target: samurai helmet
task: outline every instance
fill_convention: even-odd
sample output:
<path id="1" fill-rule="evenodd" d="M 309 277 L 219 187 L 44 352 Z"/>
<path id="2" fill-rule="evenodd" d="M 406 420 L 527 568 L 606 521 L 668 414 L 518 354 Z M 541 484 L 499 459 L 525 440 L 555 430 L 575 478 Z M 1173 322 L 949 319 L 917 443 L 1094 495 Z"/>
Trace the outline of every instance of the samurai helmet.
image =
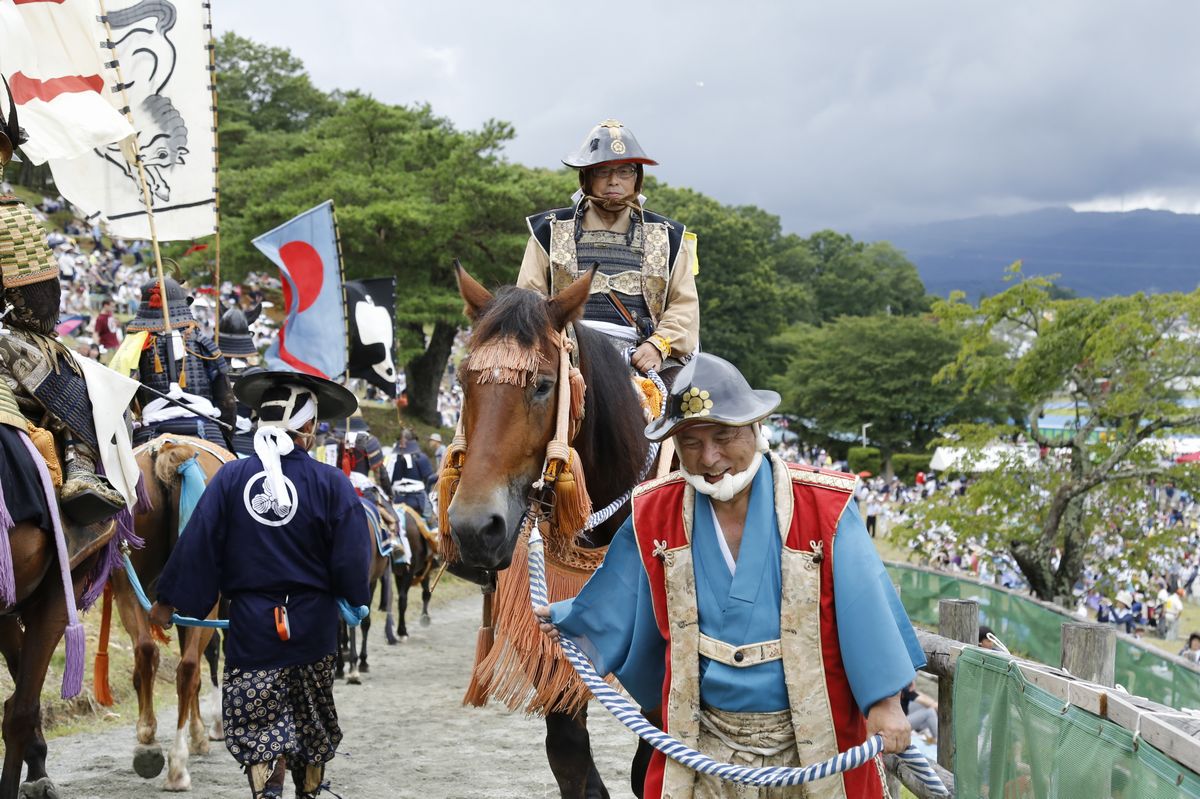
<path id="1" fill-rule="evenodd" d="M 658 162 L 648 157 L 631 132 L 618 121 L 610 118 L 601 122 L 592 129 L 576 152 L 570 153 L 561 160 L 566 166 L 577 169 L 584 169 L 607 163 L 630 163 L 642 165 L 657 165 Z"/>
<path id="2" fill-rule="evenodd" d="M 140 304 L 136 315 L 126 326 L 127 332 L 136 332 L 143 331 L 160 332 L 164 330 L 162 307 L 163 299 L 159 281 L 151 280 L 143 286 Z M 171 278 L 164 278 L 166 301 L 170 323 L 173 328 L 194 325 L 196 321 L 190 310 L 193 299 L 177 281 Z"/>
<path id="3" fill-rule="evenodd" d="M 239 307 L 235 305 L 226 310 L 220 319 L 219 326 L 220 337 L 219 341 L 221 350 L 224 355 L 232 357 L 245 357 L 259 354 L 254 342 L 249 327 L 259 316 L 262 306 L 260 304 L 245 312 Z"/>

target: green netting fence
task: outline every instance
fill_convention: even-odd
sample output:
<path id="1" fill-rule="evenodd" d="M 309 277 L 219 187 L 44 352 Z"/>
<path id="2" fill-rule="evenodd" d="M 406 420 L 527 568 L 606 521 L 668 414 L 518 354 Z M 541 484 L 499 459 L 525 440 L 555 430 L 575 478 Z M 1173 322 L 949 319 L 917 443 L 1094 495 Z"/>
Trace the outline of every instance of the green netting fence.
<path id="1" fill-rule="evenodd" d="M 1025 680 L 1019 668 L 1003 657 L 977 649 L 968 649 L 956 660 L 953 732 L 956 746 L 955 771 L 957 796 L 1002 799 L 1200 799 L 1200 777 L 1119 725 L 1070 705 Z"/>
<path id="2" fill-rule="evenodd" d="M 1051 665 L 1060 664 L 1061 626 L 1064 622 L 1080 620 L 1065 611 L 1056 610 L 1005 589 L 903 564 L 888 563 L 887 567 L 893 581 L 899 587 L 901 600 L 913 623 L 937 630 L 939 599 L 972 599 L 979 603 L 981 624 L 987 624 L 1010 649 L 1032 660 Z M 1131 693 L 1174 708 L 1200 708 L 1200 672 L 1124 638 L 1118 637 L 1116 645 L 1115 681 Z"/>

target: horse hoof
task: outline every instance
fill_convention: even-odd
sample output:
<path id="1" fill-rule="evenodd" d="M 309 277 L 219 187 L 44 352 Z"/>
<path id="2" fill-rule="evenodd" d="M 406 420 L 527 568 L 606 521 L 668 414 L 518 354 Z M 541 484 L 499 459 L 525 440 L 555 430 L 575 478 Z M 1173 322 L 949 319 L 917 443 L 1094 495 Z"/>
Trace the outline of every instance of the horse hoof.
<path id="1" fill-rule="evenodd" d="M 427 613 L 422 613 L 419 622 L 422 627 L 426 627 L 430 626 L 431 622 L 431 616 Z"/>
<path id="2" fill-rule="evenodd" d="M 34 782 L 27 782 L 22 784 L 19 789 L 18 795 L 19 799 L 59 799 L 59 794 L 56 788 L 48 777 L 42 778 Z"/>
<path id="3" fill-rule="evenodd" d="M 406 633 L 405 635 L 401 635 L 398 639 L 400 643 L 405 643 L 409 641 L 409 637 Z"/>
<path id="4" fill-rule="evenodd" d="M 157 745 L 144 745 L 138 744 L 134 750 L 133 767 L 136 774 L 145 779 L 150 779 L 158 776 L 162 771 L 165 765 L 165 760 L 161 746 Z"/>
<path id="5" fill-rule="evenodd" d="M 354 685 L 361 685 L 361 677 L 357 674 L 350 674 L 346 679 L 347 684 Z"/>
<path id="6" fill-rule="evenodd" d="M 370 669 L 369 665 L 365 662 L 360 663 L 359 670 L 360 673 L 369 673 Z"/>
<path id="7" fill-rule="evenodd" d="M 174 792 L 181 792 L 190 791 L 191 787 L 191 783 L 190 774 L 186 773 L 174 779 L 168 777 L 163 786 L 163 791 Z"/>

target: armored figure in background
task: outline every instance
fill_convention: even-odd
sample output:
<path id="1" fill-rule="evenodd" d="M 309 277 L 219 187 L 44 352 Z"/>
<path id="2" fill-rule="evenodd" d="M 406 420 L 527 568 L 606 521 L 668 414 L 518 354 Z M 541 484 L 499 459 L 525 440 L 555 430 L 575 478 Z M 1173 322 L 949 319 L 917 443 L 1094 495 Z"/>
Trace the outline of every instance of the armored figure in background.
<path id="1" fill-rule="evenodd" d="M 166 336 L 163 315 L 164 298 L 158 282 L 151 282 L 144 287 L 137 315 L 126 326 L 127 334 L 145 331 L 151 334 L 139 360 L 137 378 L 146 386 L 162 394 L 169 394 L 183 401 L 202 416 L 218 418 L 232 426 L 236 418 L 235 400 L 228 376 L 229 366 L 224 356 L 210 337 L 201 331 L 190 309 L 192 299 L 175 280 L 168 278 L 164 280 L 166 306 L 171 329 L 170 338 Z M 142 409 L 142 425 L 135 431 L 134 442 L 140 444 L 164 433 L 193 435 L 223 446 L 229 445 L 215 423 L 171 404 L 149 391 L 142 390 L 138 396 Z"/>

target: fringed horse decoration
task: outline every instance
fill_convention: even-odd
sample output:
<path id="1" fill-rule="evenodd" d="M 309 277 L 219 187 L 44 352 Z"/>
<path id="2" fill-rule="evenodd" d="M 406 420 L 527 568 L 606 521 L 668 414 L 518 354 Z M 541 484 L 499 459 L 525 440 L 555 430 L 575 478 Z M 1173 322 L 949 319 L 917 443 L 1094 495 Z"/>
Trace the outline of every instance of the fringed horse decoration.
<path id="1" fill-rule="evenodd" d="M 498 572 L 494 594 L 485 594 L 484 621 L 478 636 L 476 666 L 465 702 L 482 705 L 489 697 L 546 717 L 548 758 L 563 798 L 608 796 L 591 757 L 586 727 L 587 690 L 560 652 L 539 632 L 529 608 L 524 519 L 539 521 L 548 551 L 550 600 L 573 597 L 603 558 L 604 549 L 629 512 L 624 497 L 643 475 L 649 444 L 643 433 L 642 398 L 629 379 L 629 367 L 606 337 L 583 326 L 575 326 L 573 340 L 567 328 L 581 313 L 590 291 L 590 272 L 553 298 L 511 287 L 493 296 L 459 268 L 459 287 L 474 327 L 467 358 L 459 371 L 465 398 L 460 429 L 446 455 L 439 481 L 442 536 L 447 559 L 457 558 L 467 566 Z M 592 496 L 615 510 L 603 521 L 590 520 Z"/>
<path id="2" fill-rule="evenodd" d="M 222 465 L 236 458 L 232 453 L 205 440 L 187 436 L 166 434 L 136 448 L 134 452 L 147 488 L 149 506 L 135 517 L 135 530 L 145 546 L 129 555 L 138 579 L 152 600 L 156 583 L 181 533 L 196 498 Z M 161 746 L 156 742 L 157 720 L 154 708 L 154 687 L 160 659 L 158 645 L 170 642 L 163 630 L 150 624 L 148 613 L 140 605 L 124 570 L 113 572 L 110 582 L 121 620 L 132 641 L 135 658 L 133 680 L 139 706 L 133 767 L 140 777 L 150 779 L 162 772 L 164 760 Z M 192 782 L 187 764 L 190 753 L 205 754 L 209 749 L 209 739 L 199 706 L 200 658 L 213 634 L 213 629 L 177 627 L 181 659 L 176 669 L 177 717 L 175 736 L 167 757 L 168 772 L 163 789 L 174 791 L 188 790 Z M 96 684 L 109 694 L 105 667 L 105 680 L 97 673 Z M 108 632 L 106 623 L 101 630 L 101 642 L 107 642 Z M 219 695 L 214 688 L 215 712 L 220 713 Z M 97 656 L 97 663 L 107 656 L 103 649 Z"/>

